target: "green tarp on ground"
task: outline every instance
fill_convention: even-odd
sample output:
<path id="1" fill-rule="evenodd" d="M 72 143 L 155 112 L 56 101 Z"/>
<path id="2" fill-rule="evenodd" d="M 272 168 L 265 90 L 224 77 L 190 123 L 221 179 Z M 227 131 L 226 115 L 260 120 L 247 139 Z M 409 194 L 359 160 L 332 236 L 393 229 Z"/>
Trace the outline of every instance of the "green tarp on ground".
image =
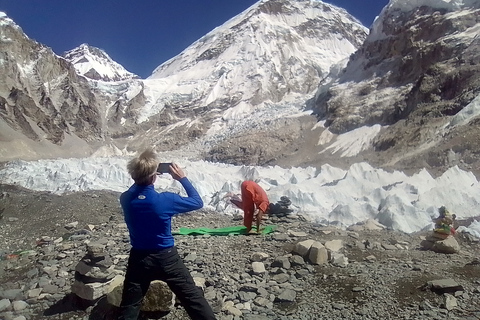
<path id="1" fill-rule="evenodd" d="M 209 228 L 204 228 L 206 227 L 192 229 L 188 228 L 180 228 L 178 232 L 173 232 L 174 235 L 205 235 L 205 234 L 222 236 L 227 235 L 238 235 L 247 234 L 246 230 L 248 229 L 244 226 L 230 226 L 232 227 L 217 228 L 213 229 Z M 267 234 L 271 233 L 275 230 L 276 226 L 269 226 L 261 227 L 261 234 Z M 251 230 L 257 230 L 254 226 Z"/>

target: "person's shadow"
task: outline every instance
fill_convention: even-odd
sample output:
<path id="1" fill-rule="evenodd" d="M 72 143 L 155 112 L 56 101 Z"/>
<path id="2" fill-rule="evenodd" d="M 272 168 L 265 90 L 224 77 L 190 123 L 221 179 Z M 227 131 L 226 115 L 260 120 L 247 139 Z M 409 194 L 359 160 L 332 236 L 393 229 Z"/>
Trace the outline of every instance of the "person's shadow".
<path id="1" fill-rule="evenodd" d="M 114 320 L 118 319 L 119 313 L 119 308 L 108 303 L 106 296 L 103 296 L 93 301 L 85 300 L 72 293 L 68 293 L 65 297 L 58 301 L 43 312 L 43 316 L 49 316 L 67 313 L 70 312 L 76 313 L 83 312 L 90 312 L 88 319 L 91 320 Z M 140 312 L 139 319 L 160 319 L 166 316 L 170 311 L 165 312 Z"/>

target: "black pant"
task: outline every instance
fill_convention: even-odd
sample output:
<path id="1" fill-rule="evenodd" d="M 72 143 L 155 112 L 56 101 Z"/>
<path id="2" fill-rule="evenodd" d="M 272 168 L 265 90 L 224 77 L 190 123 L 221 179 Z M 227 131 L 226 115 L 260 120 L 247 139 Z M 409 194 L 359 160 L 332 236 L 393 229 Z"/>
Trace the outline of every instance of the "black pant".
<path id="1" fill-rule="evenodd" d="M 124 284 L 121 306 L 121 314 L 119 319 L 132 320 L 136 320 L 139 314 L 142 300 L 148 289 L 151 281 L 156 280 L 160 280 L 166 282 L 186 310 L 191 319 L 216 319 L 212 309 L 204 297 L 202 290 L 196 286 L 190 273 L 179 256 L 176 247 L 168 248 L 168 249 L 149 251 L 131 249 Z"/>

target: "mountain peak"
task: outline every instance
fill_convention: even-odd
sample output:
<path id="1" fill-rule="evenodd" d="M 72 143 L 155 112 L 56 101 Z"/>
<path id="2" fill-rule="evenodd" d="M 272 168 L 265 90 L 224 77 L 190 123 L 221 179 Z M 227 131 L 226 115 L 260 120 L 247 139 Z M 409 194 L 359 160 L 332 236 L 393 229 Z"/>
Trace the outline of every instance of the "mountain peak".
<path id="1" fill-rule="evenodd" d="M 73 64 L 78 73 L 92 80 L 111 81 L 119 81 L 139 78 L 138 76 L 128 71 L 122 66 L 113 60 L 106 52 L 101 49 L 91 46 L 87 43 L 83 43 L 78 47 L 64 53 L 64 58 Z"/>
<path id="2" fill-rule="evenodd" d="M 301 96 L 312 94 L 320 80 L 328 74 L 331 65 L 348 58 L 363 42 L 369 30 L 342 9 L 317 1 L 268 0 L 257 3 L 213 30 L 195 42 L 178 55 L 156 68 L 148 80 L 155 80 L 166 88 L 155 92 L 169 92 L 168 96 L 151 99 L 157 105 L 153 108 L 146 102 L 144 116 L 140 121 L 144 121 L 153 115 L 152 111 L 161 110 L 161 103 L 171 105 L 172 95 L 184 97 L 186 92 L 195 98 L 197 105 L 223 109 L 236 106 L 241 100 L 248 106 L 260 106 L 265 103 L 276 103 L 285 99 L 293 100 Z"/>

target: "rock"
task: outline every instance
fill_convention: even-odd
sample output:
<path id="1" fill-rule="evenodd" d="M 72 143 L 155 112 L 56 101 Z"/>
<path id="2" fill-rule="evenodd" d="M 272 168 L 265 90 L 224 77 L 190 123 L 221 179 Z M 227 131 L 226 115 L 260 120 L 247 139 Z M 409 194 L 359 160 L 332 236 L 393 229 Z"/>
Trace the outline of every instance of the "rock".
<path id="1" fill-rule="evenodd" d="M 449 312 L 458 306 L 457 299 L 453 296 L 449 294 L 445 293 L 444 296 L 444 306 Z"/>
<path id="2" fill-rule="evenodd" d="M 440 253 L 452 254 L 460 252 L 460 246 L 456 240 L 455 238 L 450 236 L 444 240 L 436 241 L 431 248 L 431 250 L 435 252 Z"/>
<path id="3" fill-rule="evenodd" d="M 422 247 L 425 250 L 431 250 L 435 242 L 434 241 L 430 241 L 425 239 L 420 242 L 421 249 Z"/>
<path id="4" fill-rule="evenodd" d="M 193 278 L 195 285 L 204 291 L 206 286 L 206 279 L 202 277 L 195 276 Z"/>
<path id="5" fill-rule="evenodd" d="M 233 315 L 237 317 L 241 317 L 243 315 L 242 311 L 241 311 L 235 307 L 234 306 L 230 306 L 226 308 L 227 313 Z"/>
<path id="6" fill-rule="evenodd" d="M 253 262 L 257 262 L 264 261 L 270 256 L 266 253 L 260 252 L 254 252 L 250 258 L 250 260 Z"/>
<path id="7" fill-rule="evenodd" d="M 13 301 L 12 304 L 13 310 L 18 311 L 24 310 L 24 309 L 28 308 L 29 304 L 27 302 L 20 300 L 15 300 L 17 301 Z"/>
<path id="8" fill-rule="evenodd" d="M 348 264 L 348 258 L 343 254 L 336 252 L 331 252 L 330 262 L 334 265 L 337 266 L 342 267 L 346 267 Z"/>
<path id="9" fill-rule="evenodd" d="M 184 259 L 184 262 L 192 262 L 196 260 L 197 256 L 195 253 L 190 253 L 186 255 Z"/>
<path id="10" fill-rule="evenodd" d="M 92 259 L 101 258 L 105 257 L 105 245 L 96 242 L 92 242 L 88 244 L 87 245 L 87 256 Z"/>
<path id="11" fill-rule="evenodd" d="M 255 298 L 254 303 L 255 304 L 259 306 L 265 307 L 270 301 L 267 299 L 259 296 Z"/>
<path id="12" fill-rule="evenodd" d="M 326 249 L 330 252 L 336 252 L 342 249 L 343 247 L 343 241 L 338 239 L 336 240 L 334 240 L 326 241 L 324 245 Z"/>
<path id="13" fill-rule="evenodd" d="M 22 290 L 20 289 L 7 289 L 9 290 L 0 291 L 0 297 L 5 299 L 14 300 L 21 298 L 22 294 Z"/>
<path id="14" fill-rule="evenodd" d="M 289 230 L 288 233 L 291 237 L 306 237 L 309 235 L 306 232 L 296 231 Z"/>
<path id="15" fill-rule="evenodd" d="M 40 294 L 42 292 L 43 288 L 37 288 L 29 290 L 28 289 L 27 296 L 29 298 L 37 298 Z"/>
<path id="16" fill-rule="evenodd" d="M 298 242 L 295 246 L 293 250 L 293 253 L 295 253 L 303 257 L 303 256 L 307 256 L 308 252 L 309 252 L 310 248 L 314 242 L 314 240 L 303 240 L 305 241 Z"/>
<path id="17" fill-rule="evenodd" d="M 11 303 L 9 299 L 1 299 L 0 302 L 0 312 L 7 310 L 9 310 L 11 306 Z"/>
<path id="18" fill-rule="evenodd" d="M 386 227 L 378 222 L 378 221 L 372 219 L 368 219 L 368 220 L 361 222 L 357 223 L 354 225 L 348 227 L 347 230 L 354 231 L 374 230 L 381 230 L 386 229 Z"/>
<path id="19" fill-rule="evenodd" d="M 285 234 L 275 234 L 272 236 L 273 240 L 278 241 L 285 241 L 289 240 L 289 236 Z"/>
<path id="20" fill-rule="evenodd" d="M 382 243 L 384 244 L 381 245 L 383 249 L 388 250 L 395 250 L 399 249 L 394 245 Z"/>
<path id="21" fill-rule="evenodd" d="M 291 264 L 289 260 L 288 257 L 278 257 L 272 262 L 271 267 L 278 267 L 289 270 L 291 266 Z"/>
<path id="22" fill-rule="evenodd" d="M 258 275 L 265 273 L 266 271 L 264 264 L 261 262 L 253 262 L 252 265 L 252 270 L 253 274 Z"/>
<path id="23" fill-rule="evenodd" d="M 462 291 L 464 290 L 462 286 L 458 284 L 455 280 L 451 279 L 439 279 L 441 280 L 436 280 L 428 281 L 426 285 L 426 287 L 431 289 L 433 291 L 439 293 L 453 293 L 457 291 Z"/>
<path id="24" fill-rule="evenodd" d="M 281 294 L 274 300 L 277 302 L 294 302 L 296 298 L 296 293 L 294 290 L 290 289 L 285 289 L 287 290 L 283 290 Z"/>
<path id="25" fill-rule="evenodd" d="M 154 312 L 161 311 L 169 311 L 173 307 L 175 299 L 174 295 L 166 283 L 158 280 L 151 282 L 150 286 L 142 302 L 141 306 L 141 310 L 144 311 Z M 111 287 L 107 295 L 107 301 L 112 305 L 119 307 L 121 302 L 121 297 L 123 289 L 123 277 L 120 276 Z"/>
<path id="26" fill-rule="evenodd" d="M 279 273 L 281 274 L 277 274 L 272 277 L 272 280 L 278 283 L 284 283 L 290 280 L 290 276 L 289 275 L 284 273 Z"/>
<path id="27" fill-rule="evenodd" d="M 173 307 L 174 303 L 174 295 L 166 283 L 161 281 L 155 280 L 157 281 L 152 281 L 142 303 L 141 310 L 144 311 L 169 311 Z"/>
<path id="28" fill-rule="evenodd" d="M 74 221 L 76 222 L 72 222 L 65 225 L 65 228 L 69 230 L 76 228 L 78 224 L 78 221 Z"/>
<path id="29" fill-rule="evenodd" d="M 294 267 L 298 266 L 302 266 L 305 265 L 305 261 L 302 256 L 296 255 L 292 255 L 294 256 L 290 257 L 291 265 Z"/>
<path id="30" fill-rule="evenodd" d="M 71 292 L 81 298 L 86 300 L 93 301 L 101 297 L 105 294 L 107 289 L 110 284 L 110 282 L 101 283 L 97 282 L 91 283 L 84 283 L 80 281 L 75 280 L 71 288 Z"/>
<path id="31" fill-rule="evenodd" d="M 332 306 L 335 309 L 339 310 L 343 310 L 345 308 L 345 304 L 337 303 L 333 303 Z"/>
<path id="32" fill-rule="evenodd" d="M 314 264 L 320 265 L 324 264 L 328 262 L 328 251 L 320 242 L 316 241 L 312 244 L 308 258 L 309 261 Z"/>

